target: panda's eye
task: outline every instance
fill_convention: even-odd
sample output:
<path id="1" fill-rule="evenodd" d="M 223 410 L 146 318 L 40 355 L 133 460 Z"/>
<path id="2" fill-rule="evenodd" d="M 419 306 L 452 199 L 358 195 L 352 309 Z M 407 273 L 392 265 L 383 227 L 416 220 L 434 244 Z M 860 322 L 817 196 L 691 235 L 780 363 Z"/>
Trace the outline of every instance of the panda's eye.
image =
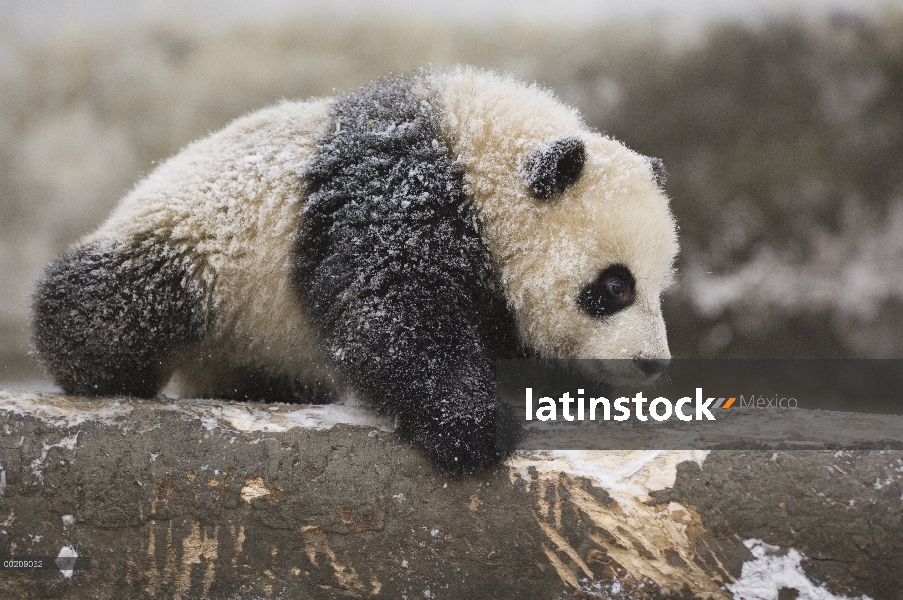
<path id="1" fill-rule="evenodd" d="M 611 315 L 632 305 L 635 299 L 635 281 L 629 269 L 623 265 L 612 265 L 601 272 L 594 281 L 584 287 L 577 298 L 577 304 L 585 312 L 595 318 L 603 318 Z"/>

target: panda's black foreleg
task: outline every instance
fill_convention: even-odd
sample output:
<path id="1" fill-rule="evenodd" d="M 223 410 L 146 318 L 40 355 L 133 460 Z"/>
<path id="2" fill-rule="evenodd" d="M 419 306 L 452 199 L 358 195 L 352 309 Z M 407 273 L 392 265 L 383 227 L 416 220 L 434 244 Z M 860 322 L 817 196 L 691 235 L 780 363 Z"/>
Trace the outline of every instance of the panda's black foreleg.
<path id="1" fill-rule="evenodd" d="M 422 448 L 435 464 L 449 471 L 464 472 L 496 464 L 511 451 L 517 438 L 514 423 L 497 397 L 494 367 L 501 339 L 510 335 L 511 326 L 502 301 L 491 292 L 490 276 L 479 236 L 454 215 L 441 215 L 421 222 L 400 218 L 365 225 L 343 224 L 332 218 L 331 228 L 319 227 L 314 215 L 309 214 L 306 251 L 299 254 L 304 259 L 315 255 L 313 250 L 326 250 L 317 261 L 301 259 L 299 285 L 321 331 L 325 349 L 340 373 L 363 397 L 397 417 L 401 432 Z"/>
<path id="2" fill-rule="evenodd" d="M 174 349 L 199 338 L 206 323 L 203 286 L 195 277 L 192 261 L 160 244 L 101 242 L 75 248 L 50 265 L 39 282 L 33 298 L 33 346 L 48 375 L 69 394 L 94 396 L 121 395 L 152 398 L 165 382 L 165 363 Z"/>
<path id="3" fill-rule="evenodd" d="M 296 286 L 322 334 L 326 350 L 343 376 L 367 399 L 397 416 L 401 431 L 421 447 L 436 464 L 451 471 L 463 471 L 494 464 L 509 452 L 513 442 L 506 415 L 497 399 L 493 369 L 494 354 L 500 350 L 493 324 L 495 305 L 489 256 L 468 207 L 463 176 L 437 126 L 438 113 L 414 91 L 412 80 L 389 79 L 340 97 L 333 106 L 334 124 L 327 129 L 305 174 L 307 197 L 297 237 Z"/>
<path id="4" fill-rule="evenodd" d="M 371 298 L 345 310 L 328 334 L 327 344 L 340 369 L 369 400 L 396 416 L 401 433 L 421 448 L 433 462 L 447 471 L 466 472 L 496 464 L 510 453 L 518 437 L 514 420 L 497 397 L 493 360 L 483 347 L 477 322 L 454 308 L 454 301 L 442 303 L 442 296 L 429 298 L 408 286 L 409 295 L 400 292 L 394 297 Z"/>

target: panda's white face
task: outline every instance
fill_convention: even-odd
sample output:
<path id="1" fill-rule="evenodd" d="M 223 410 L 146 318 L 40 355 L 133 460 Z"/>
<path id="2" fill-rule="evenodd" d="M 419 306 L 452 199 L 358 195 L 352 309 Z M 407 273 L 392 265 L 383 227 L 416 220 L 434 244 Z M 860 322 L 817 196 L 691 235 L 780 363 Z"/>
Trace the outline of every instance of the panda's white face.
<path id="1" fill-rule="evenodd" d="M 670 358 L 659 297 L 670 281 L 678 247 L 675 224 L 649 160 L 611 139 L 587 130 L 574 111 L 560 104 L 545 91 L 464 69 L 443 76 L 440 99 L 445 120 L 441 125 L 465 171 L 465 184 L 472 195 L 482 235 L 490 250 L 523 341 L 544 356 L 557 358 L 632 359 L 608 363 L 603 377 L 616 384 L 647 380 L 655 367 L 641 361 Z M 538 156 L 563 140 L 578 140 L 584 149 L 583 167 L 569 184 L 537 189 L 532 172 Z"/>
<path id="2" fill-rule="evenodd" d="M 518 250 L 507 255 L 507 288 L 517 299 L 514 306 L 524 339 L 545 356 L 562 358 L 633 359 L 596 364 L 607 369 L 603 377 L 617 384 L 639 381 L 657 373 L 655 361 L 669 360 L 670 356 L 660 304 L 660 295 L 670 281 L 678 242 L 667 199 L 657 185 L 649 161 L 614 141 L 586 132 L 579 138 L 586 146 L 585 164 L 575 182 L 547 201 L 522 196 L 523 212 L 536 215 L 523 230 L 510 230 L 507 243 Z"/>

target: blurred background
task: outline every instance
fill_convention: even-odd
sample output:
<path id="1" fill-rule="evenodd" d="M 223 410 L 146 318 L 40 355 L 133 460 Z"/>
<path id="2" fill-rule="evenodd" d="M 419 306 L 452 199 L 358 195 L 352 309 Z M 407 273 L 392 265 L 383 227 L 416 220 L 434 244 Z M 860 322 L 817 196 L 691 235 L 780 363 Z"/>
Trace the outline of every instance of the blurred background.
<path id="1" fill-rule="evenodd" d="M 423 2 L 344 0 L 322 3 L 279 0 L 238 1 L 0 0 L 0 386 L 42 386 L 40 369 L 28 352 L 28 305 L 33 284 L 46 264 L 103 219 L 120 197 L 156 163 L 236 117 L 280 100 L 333 94 L 388 73 L 466 63 L 508 72 L 553 89 L 562 100 L 579 108 L 589 125 L 665 162 L 670 175 L 666 187 L 679 223 L 682 247 L 677 281 L 664 300 L 672 353 L 680 357 L 903 357 L 903 0 L 746 1 L 712 0 L 614 2 L 569 0 Z"/>

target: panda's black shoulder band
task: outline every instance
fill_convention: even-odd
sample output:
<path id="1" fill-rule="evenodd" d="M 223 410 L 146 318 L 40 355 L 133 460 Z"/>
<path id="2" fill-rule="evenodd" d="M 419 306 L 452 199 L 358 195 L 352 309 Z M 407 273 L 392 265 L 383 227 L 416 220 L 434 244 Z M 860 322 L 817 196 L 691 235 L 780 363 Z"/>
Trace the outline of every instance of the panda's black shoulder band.
<path id="1" fill-rule="evenodd" d="M 561 137 L 553 140 L 544 145 L 532 156 L 527 165 L 527 182 L 538 199 L 548 200 L 560 194 L 566 189 L 578 181 L 586 159 L 586 152 L 584 143 L 579 137 Z"/>
<path id="2" fill-rule="evenodd" d="M 333 106 L 333 121 L 342 125 L 328 128 L 305 175 L 308 195 L 297 236 L 295 280 L 298 290 L 319 329 L 324 349 L 343 378 L 352 384 L 358 394 L 397 416 L 400 432 L 419 445 L 440 466 L 454 472 L 494 464 L 510 450 L 515 438 L 498 432 L 508 432 L 506 414 L 496 397 L 493 360 L 516 335 L 516 325 L 494 277 L 488 250 L 470 218 L 463 176 L 437 126 L 438 115 L 414 91 L 414 81 L 395 77 L 342 96 Z"/>

